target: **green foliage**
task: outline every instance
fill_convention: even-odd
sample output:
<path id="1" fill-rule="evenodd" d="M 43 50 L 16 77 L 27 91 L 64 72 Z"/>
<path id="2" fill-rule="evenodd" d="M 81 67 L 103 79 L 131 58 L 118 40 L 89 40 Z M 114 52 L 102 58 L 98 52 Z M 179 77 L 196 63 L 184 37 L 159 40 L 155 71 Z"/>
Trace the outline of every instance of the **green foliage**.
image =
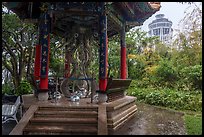
<path id="1" fill-rule="evenodd" d="M 50 36 L 51 41 L 50 39 L 50 56 L 49 67 L 49 71 L 53 76 L 62 77 L 64 74 L 64 60 L 65 62 L 64 56 L 65 52 L 64 54 L 64 47 L 66 47 L 61 45 L 63 45 L 65 41 L 59 37 L 52 34 Z"/>
<path id="2" fill-rule="evenodd" d="M 178 51 L 174 53 L 174 55 L 172 59 L 173 60 L 176 67 L 183 68 L 188 66 L 201 65 L 202 65 L 202 9 L 200 9 L 200 7 L 195 5 L 192 9 L 192 11 L 190 12 L 186 12 L 186 13 L 185 17 L 181 20 L 180 26 L 180 30 L 178 31 L 178 35 L 176 35 L 174 43 L 171 45 L 178 47 Z"/>
<path id="3" fill-rule="evenodd" d="M 143 77 L 145 66 L 155 64 L 160 60 L 160 58 L 157 54 L 152 52 L 152 45 L 159 42 L 157 37 L 148 37 L 146 32 L 142 31 L 139 29 L 133 29 L 126 33 L 126 42 L 128 61 L 127 59 L 128 70 L 128 74 L 129 78 L 138 79 L 142 79 Z M 108 47 L 109 56 L 108 54 L 109 61 L 108 61 L 111 67 L 111 75 L 115 77 L 119 77 L 120 57 L 120 40 L 118 35 L 117 35 L 112 38 L 109 39 Z M 129 58 L 129 54 L 130 55 L 136 56 L 136 58 Z"/>
<path id="4" fill-rule="evenodd" d="M 159 86 L 172 87 L 173 87 L 173 84 L 177 81 L 178 77 L 178 75 L 176 71 L 170 61 L 167 60 L 163 60 L 159 62 L 159 66 L 157 68 L 154 76 L 157 78 L 157 83 L 159 83 Z"/>
<path id="5" fill-rule="evenodd" d="M 142 79 L 142 76 L 145 72 L 145 62 L 143 57 L 141 56 L 135 56 L 137 57 L 133 59 L 129 59 L 128 62 L 128 73 L 130 78 L 135 79 Z"/>
<path id="6" fill-rule="evenodd" d="M 16 14 L 2 14 L 2 27 L 7 30 L 11 30 L 15 28 L 15 29 L 18 28 L 22 27 L 22 24 L 19 22 L 21 22 L 19 18 L 18 18 Z M 15 19 L 15 23 L 13 22 Z"/>
<path id="7" fill-rule="evenodd" d="M 175 70 L 174 70 L 172 65 L 167 61 L 163 60 L 165 61 L 161 61 L 159 64 L 159 66 L 156 71 L 155 75 L 163 81 L 172 81 L 177 78 L 177 76 Z"/>
<path id="8" fill-rule="evenodd" d="M 33 25 L 35 24 L 26 23 L 19 19 L 19 18 L 16 14 L 12 13 L 8 14 L 3 14 L 2 12 L 2 66 L 3 66 L 9 71 L 12 76 L 12 80 L 14 85 L 14 89 L 16 89 L 19 85 L 20 81 L 24 78 L 28 79 L 33 73 L 32 72 L 34 61 L 34 49 L 33 51 L 34 45 L 37 41 L 36 36 L 37 30 L 37 26 Z"/>
<path id="9" fill-rule="evenodd" d="M 133 79 L 142 80 L 137 82 L 137 86 L 141 88 L 146 88 L 151 87 L 159 89 L 164 88 L 170 88 L 183 91 L 187 91 L 202 90 L 202 68 L 202 49 L 202 27 L 199 31 L 199 23 L 194 24 L 187 19 L 185 19 L 188 23 L 189 27 L 193 29 L 189 30 L 186 27 L 183 32 L 179 32 L 174 43 L 170 45 L 163 44 L 157 37 L 147 37 L 146 33 L 137 28 L 133 29 L 126 33 L 126 38 L 127 54 L 128 58 L 127 62 L 128 68 L 128 77 Z M 120 59 L 120 44 L 119 37 L 117 36 L 109 40 L 109 64 L 111 64 L 111 75 L 117 78 L 119 73 Z M 179 49 L 173 49 L 169 47 L 179 47 Z M 190 66 L 197 66 L 192 68 L 186 69 Z M 199 9 L 196 9 L 196 13 L 198 13 Z M 200 19 L 196 17 L 198 21 Z M 196 65 L 200 65 L 199 67 Z"/>
<path id="10" fill-rule="evenodd" d="M 32 88 L 30 84 L 30 83 L 25 80 L 21 81 L 19 86 L 17 87 L 15 95 L 16 94 L 18 96 L 26 94 L 28 94 L 32 93 Z"/>
<path id="11" fill-rule="evenodd" d="M 140 88 L 136 87 L 139 85 L 138 82 L 138 81 L 133 80 L 128 90 L 128 95 L 135 96 L 136 96 L 138 101 L 141 101 L 149 104 L 154 105 L 162 106 L 172 108 L 178 110 L 185 110 L 198 111 L 202 111 L 202 96 L 200 93 L 188 92 L 177 91 L 177 90 L 166 88 L 161 89 L 149 88 Z"/>
<path id="12" fill-rule="evenodd" d="M 63 60 L 59 59 L 60 58 L 56 58 L 52 56 L 50 58 L 50 70 L 52 70 L 54 75 L 60 77 L 61 76 L 62 77 L 63 76 L 63 72 L 64 64 Z"/>
<path id="13" fill-rule="evenodd" d="M 2 93 L 4 94 L 13 95 L 14 93 L 13 87 L 12 87 L 10 83 L 4 83 L 6 84 L 2 84 Z"/>
<path id="14" fill-rule="evenodd" d="M 118 37 L 115 37 L 111 38 L 108 44 L 109 44 L 108 47 L 108 61 L 110 72 L 110 74 L 108 75 L 115 77 L 119 77 L 120 73 L 118 68 L 120 67 L 120 46 Z M 98 65 L 98 61 L 97 64 L 95 65 Z"/>
<path id="15" fill-rule="evenodd" d="M 186 131 L 187 129 L 187 134 L 190 135 L 202 135 L 202 117 L 200 117 L 193 115 L 186 115 L 184 116 Z"/>
<path id="16" fill-rule="evenodd" d="M 150 84 L 150 79 L 148 78 L 144 78 L 141 80 L 133 80 L 131 83 L 130 87 L 134 86 L 132 87 L 136 88 L 146 88 L 150 86 L 149 82 Z"/>
<path id="17" fill-rule="evenodd" d="M 183 83 L 191 90 L 197 89 L 202 90 L 202 65 L 194 65 L 196 66 L 192 66 L 184 67 L 181 71 L 181 78 L 183 79 Z"/>

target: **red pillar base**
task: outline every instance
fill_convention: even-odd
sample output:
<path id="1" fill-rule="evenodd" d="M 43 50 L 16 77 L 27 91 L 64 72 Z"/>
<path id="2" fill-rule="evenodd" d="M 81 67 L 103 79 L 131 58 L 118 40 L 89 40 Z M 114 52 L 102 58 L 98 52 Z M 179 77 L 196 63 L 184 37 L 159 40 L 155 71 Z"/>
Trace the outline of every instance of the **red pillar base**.
<path id="1" fill-rule="evenodd" d="M 42 79 L 41 77 L 40 82 L 39 88 L 40 86 L 40 91 L 48 91 L 48 77 L 44 78 Z"/>
<path id="2" fill-rule="evenodd" d="M 104 91 L 105 92 L 107 84 L 107 79 L 100 79 L 99 82 L 99 88 L 102 93 Z"/>

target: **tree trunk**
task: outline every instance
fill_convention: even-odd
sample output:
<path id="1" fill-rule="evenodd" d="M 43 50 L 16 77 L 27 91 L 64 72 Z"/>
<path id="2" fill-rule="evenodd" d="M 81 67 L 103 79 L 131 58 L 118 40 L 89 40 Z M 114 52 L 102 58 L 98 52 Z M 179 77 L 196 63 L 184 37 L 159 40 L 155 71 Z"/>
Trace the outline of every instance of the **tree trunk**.
<path id="1" fill-rule="evenodd" d="M 14 89 L 16 91 L 18 86 L 20 85 L 19 75 L 18 77 L 15 73 L 15 76 L 13 76 Z"/>
<path id="2" fill-rule="evenodd" d="M 31 70 L 31 64 L 33 64 L 32 60 L 33 54 L 33 48 L 30 48 L 28 52 L 29 56 L 28 55 L 27 66 L 26 78 L 29 79 L 30 74 Z"/>

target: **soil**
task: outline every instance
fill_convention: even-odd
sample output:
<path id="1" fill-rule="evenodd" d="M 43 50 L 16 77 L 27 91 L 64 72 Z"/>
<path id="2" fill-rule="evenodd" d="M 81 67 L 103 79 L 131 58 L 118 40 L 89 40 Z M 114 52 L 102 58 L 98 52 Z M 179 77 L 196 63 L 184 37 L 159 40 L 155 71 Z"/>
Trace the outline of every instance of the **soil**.
<path id="1" fill-rule="evenodd" d="M 183 117 L 184 115 L 184 113 L 161 108 L 141 103 L 137 103 L 137 105 L 138 109 L 136 115 L 125 125 L 115 132 L 114 135 L 185 135 L 187 134 L 185 129 Z"/>

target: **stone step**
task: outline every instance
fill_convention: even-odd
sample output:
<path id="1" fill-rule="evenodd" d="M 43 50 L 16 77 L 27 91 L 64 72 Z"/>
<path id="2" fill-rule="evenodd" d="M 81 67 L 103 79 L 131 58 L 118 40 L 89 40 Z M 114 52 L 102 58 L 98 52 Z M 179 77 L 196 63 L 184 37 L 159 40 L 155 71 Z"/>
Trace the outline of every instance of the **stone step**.
<path id="1" fill-rule="evenodd" d="M 128 121 L 135 116 L 135 114 L 137 111 L 137 107 L 135 101 L 136 101 L 136 97 L 126 96 L 122 98 L 114 101 L 113 102 L 109 102 L 106 104 L 107 116 L 107 120 L 108 134 L 112 134 L 117 130 L 118 130 L 124 126 L 127 121 Z"/>
<path id="2" fill-rule="evenodd" d="M 136 105 L 135 102 L 130 102 L 130 103 L 123 105 L 125 106 L 120 107 L 120 109 L 117 109 L 112 111 L 108 111 L 107 114 L 107 118 L 111 118 L 112 116 L 112 118 L 119 114 L 123 113 L 125 111 L 131 107 Z"/>
<path id="3" fill-rule="evenodd" d="M 117 110 L 123 108 L 125 106 L 134 102 L 135 104 L 136 98 L 137 97 L 127 96 L 123 98 L 121 98 L 112 102 L 107 103 L 106 107 L 107 105 L 107 112 L 109 112 Z"/>
<path id="4" fill-rule="evenodd" d="M 66 106 L 68 105 L 60 106 L 56 106 L 50 105 L 52 106 L 41 106 L 37 109 L 40 110 L 49 110 L 64 111 L 72 111 L 70 110 L 79 111 L 98 111 L 98 106 L 93 106 L 95 105 L 91 106 Z"/>
<path id="5" fill-rule="evenodd" d="M 50 126 L 40 125 L 35 126 L 31 125 L 29 125 L 25 128 L 24 129 L 23 134 L 26 135 L 36 134 L 37 135 L 43 134 L 44 135 L 48 134 L 49 135 L 53 134 L 57 135 L 64 134 L 70 135 L 68 134 L 97 134 L 97 127 L 86 127 L 82 128 L 78 127 L 74 127 L 61 125 L 62 126 L 56 125 L 58 126 L 54 125 L 48 125 Z"/>
<path id="6" fill-rule="evenodd" d="M 125 111 L 122 113 L 110 119 L 108 119 L 108 125 L 107 123 L 108 127 L 108 130 L 111 132 L 116 130 L 123 126 L 124 124 L 125 123 L 135 116 L 136 112 L 137 112 L 137 108 L 136 106 L 132 106 L 131 108 L 126 111 Z"/>
<path id="7" fill-rule="evenodd" d="M 132 106 L 121 113 L 118 114 L 111 118 L 108 118 L 108 125 L 113 125 L 113 126 L 117 125 L 121 123 L 121 121 L 125 120 L 129 115 L 131 115 L 137 111 L 137 108 L 135 104 L 134 106 Z"/>
<path id="8" fill-rule="evenodd" d="M 61 126 L 61 125 L 65 126 L 78 127 L 83 128 L 88 126 L 91 127 L 97 127 L 98 125 L 98 123 L 75 123 L 71 122 L 67 123 L 62 123 L 58 122 L 60 123 L 53 122 L 45 123 L 47 122 L 42 123 L 36 122 L 29 122 L 28 125 L 37 126 L 38 125 L 42 125 L 47 126 L 45 125 L 52 126 Z"/>
<path id="9" fill-rule="evenodd" d="M 61 117 L 65 118 L 70 117 L 74 118 L 75 117 L 97 117 L 98 115 L 97 111 L 72 111 L 74 110 L 66 111 L 62 111 L 58 110 L 60 111 L 54 110 L 38 110 L 40 111 L 36 111 L 34 114 L 34 117 Z"/>
<path id="10" fill-rule="evenodd" d="M 98 119 L 96 118 L 58 118 L 60 117 L 54 118 L 39 117 L 35 118 L 35 117 L 31 119 L 30 119 L 29 123 L 48 123 L 46 124 L 53 123 L 63 124 L 70 123 L 79 123 L 84 124 L 88 123 L 89 124 L 93 124 L 98 122 Z"/>

